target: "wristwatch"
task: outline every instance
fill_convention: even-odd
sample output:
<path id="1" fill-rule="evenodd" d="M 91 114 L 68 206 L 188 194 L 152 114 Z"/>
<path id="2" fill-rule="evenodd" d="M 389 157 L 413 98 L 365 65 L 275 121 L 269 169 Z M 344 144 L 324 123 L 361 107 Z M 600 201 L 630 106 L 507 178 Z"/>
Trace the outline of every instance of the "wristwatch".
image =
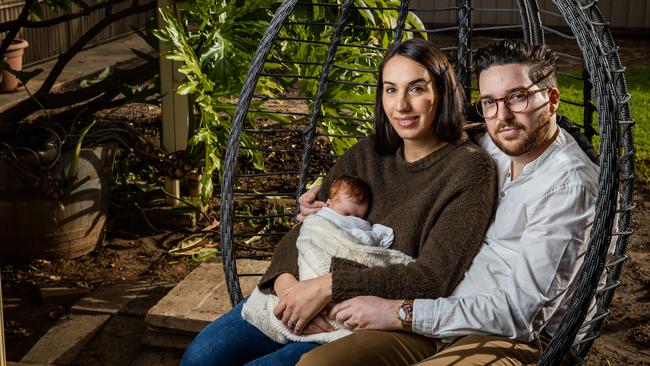
<path id="1" fill-rule="evenodd" d="M 404 300 L 398 310 L 397 315 L 402 325 L 402 330 L 412 332 L 413 307 L 414 300 Z"/>

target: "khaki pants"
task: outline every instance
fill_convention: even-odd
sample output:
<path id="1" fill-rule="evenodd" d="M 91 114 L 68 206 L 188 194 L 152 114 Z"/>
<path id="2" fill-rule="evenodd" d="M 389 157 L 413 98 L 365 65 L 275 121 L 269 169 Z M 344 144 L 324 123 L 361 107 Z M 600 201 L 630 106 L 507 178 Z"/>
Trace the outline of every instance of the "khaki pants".
<path id="1" fill-rule="evenodd" d="M 331 343 L 320 346 L 301 357 L 298 366 L 391 366 L 408 365 L 429 366 L 452 365 L 456 366 L 479 365 L 522 365 L 533 364 L 539 359 L 540 349 L 534 343 L 524 343 L 497 336 L 482 336 L 474 335 L 461 337 L 450 343 L 444 343 L 439 340 L 410 333 L 395 331 L 359 331 Z"/>

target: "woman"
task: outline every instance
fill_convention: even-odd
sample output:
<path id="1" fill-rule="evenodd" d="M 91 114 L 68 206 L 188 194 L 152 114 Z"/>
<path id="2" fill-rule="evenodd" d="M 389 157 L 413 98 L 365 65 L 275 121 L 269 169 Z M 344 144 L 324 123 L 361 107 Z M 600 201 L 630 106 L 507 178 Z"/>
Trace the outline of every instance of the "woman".
<path id="1" fill-rule="evenodd" d="M 324 201 L 332 181 L 342 175 L 357 176 L 369 184 L 373 197 L 366 220 L 393 228 L 395 235 L 393 248 L 417 259 L 411 264 L 369 268 L 341 258 L 332 258 L 330 273 L 305 281 L 298 281 L 297 250 L 295 244 L 300 227 L 294 227 L 278 244 L 270 266 L 259 284 L 260 290 L 277 293 L 280 300 L 273 313 L 296 334 L 310 334 L 332 330 L 321 315 L 327 306 L 356 296 L 373 295 L 388 298 L 432 298 L 449 295 L 459 282 L 479 247 L 492 215 L 496 196 L 495 172 L 490 157 L 463 135 L 463 96 L 452 68 L 445 56 L 424 40 L 412 39 L 395 45 L 380 64 L 375 107 L 374 135 L 372 139 L 364 139 L 349 149 L 338 161 L 323 181 L 320 199 Z M 183 357 L 182 365 L 294 365 L 302 354 L 318 346 L 313 343 L 276 343 L 242 319 L 240 305 L 204 329 L 196 338 Z"/>

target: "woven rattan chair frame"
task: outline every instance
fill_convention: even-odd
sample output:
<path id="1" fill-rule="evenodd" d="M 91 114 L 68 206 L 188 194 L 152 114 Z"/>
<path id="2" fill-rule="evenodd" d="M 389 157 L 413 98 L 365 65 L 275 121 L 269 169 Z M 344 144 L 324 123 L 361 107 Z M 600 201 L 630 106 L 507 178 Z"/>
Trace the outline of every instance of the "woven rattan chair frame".
<path id="1" fill-rule="evenodd" d="M 584 106 L 583 132 L 590 138 L 597 132 L 592 125 L 593 112 L 597 112 L 597 127 L 600 137 L 599 164 L 601 168 L 594 223 L 590 233 L 590 240 L 583 268 L 575 294 L 559 329 L 539 360 L 539 365 L 556 365 L 573 349 L 574 362 L 579 363 L 584 360 L 607 314 L 614 291 L 619 286 L 619 275 L 626 257 L 633 207 L 634 171 L 633 120 L 630 113 L 629 96 L 620 59 L 607 23 L 593 0 L 552 0 L 558 10 L 557 16 L 563 17 L 580 49 L 584 71 L 584 101 L 570 103 Z M 237 218 L 234 207 L 238 158 L 240 154 L 242 132 L 250 130 L 266 133 L 291 134 L 297 130 L 283 129 L 267 130 L 247 126 L 247 115 L 255 110 L 250 108 L 256 85 L 261 77 L 267 76 L 263 70 L 265 63 L 278 62 L 267 58 L 274 43 L 279 41 L 279 32 L 297 6 L 306 5 L 296 0 L 286 0 L 277 9 L 253 59 L 234 115 L 224 163 L 221 197 L 221 246 L 225 277 L 233 305 L 243 300 L 236 263 L 233 220 Z M 329 76 L 336 65 L 335 56 L 338 48 L 351 46 L 339 44 L 343 30 L 349 26 L 350 15 L 355 7 L 353 0 L 344 1 L 340 4 L 323 0 L 319 6 L 317 2 L 306 4 L 310 6 L 336 7 L 338 16 L 336 23 L 330 25 L 334 30 L 329 43 L 322 44 L 328 48 L 327 57 L 320 64 L 323 70 L 318 77 L 318 89 L 313 97 L 291 97 L 287 99 L 312 101 L 310 113 L 290 112 L 284 113 L 308 118 L 308 125 L 300 132 L 305 143 L 302 148 L 278 149 L 258 147 L 258 151 L 301 154 L 300 165 L 294 169 L 272 174 L 297 176 L 298 181 L 295 192 L 241 193 L 250 197 L 263 197 L 270 194 L 295 198 L 304 192 L 308 179 L 313 176 L 307 167 L 315 156 L 326 155 L 313 150 L 319 119 L 332 117 L 323 116 L 320 111 L 323 103 L 344 103 L 325 99 L 328 85 L 346 82 L 329 80 Z M 457 15 L 456 36 L 456 71 L 469 99 L 471 92 L 471 67 L 472 22 L 473 6 L 479 6 L 480 1 L 457 0 L 455 7 L 442 9 L 455 11 Z M 570 37 L 543 25 L 537 0 L 516 0 L 523 39 L 535 44 L 543 44 L 545 31 Z M 397 25 L 392 31 L 394 41 L 402 39 L 405 31 L 405 22 L 410 6 L 410 1 L 402 1 L 399 7 L 378 10 L 397 12 Z M 587 309 L 595 295 L 597 299 L 597 313 L 590 321 L 584 324 Z M 573 341 L 581 327 L 588 327 L 587 336 L 577 343 Z M 603 270 L 608 275 L 604 288 L 596 289 Z M 615 240 L 614 256 L 607 254 L 613 236 Z M 258 233 L 279 239 L 281 233 Z M 372 72 L 372 70 L 357 70 L 357 72 Z M 346 118 L 352 122 L 360 118 Z M 494 12 L 502 9 L 487 9 Z M 435 28 L 426 32 L 437 32 Z M 320 136 L 334 136 L 321 133 Z M 249 237 L 255 234 L 241 234 Z"/>

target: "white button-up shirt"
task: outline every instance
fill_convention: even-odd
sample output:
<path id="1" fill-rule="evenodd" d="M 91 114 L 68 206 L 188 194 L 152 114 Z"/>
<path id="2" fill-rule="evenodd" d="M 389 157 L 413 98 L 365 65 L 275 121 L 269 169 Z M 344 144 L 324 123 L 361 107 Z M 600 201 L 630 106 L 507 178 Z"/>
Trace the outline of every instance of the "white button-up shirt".
<path id="1" fill-rule="evenodd" d="M 414 305 L 413 331 L 424 335 L 443 338 L 474 334 L 495 334 L 529 343 L 544 328 L 550 335 L 556 330 L 568 305 L 586 251 L 587 237 L 593 221 L 599 169 L 588 158 L 569 134 L 561 129 L 558 136 L 542 155 L 525 166 L 521 175 L 512 182 L 510 158 L 498 149 L 486 134 L 480 142 L 496 161 L 499 179 L 499 201 L 495 215 L 482 246 L 463 279 L 450 297 L 435 299 L 415 300 Z"/>

